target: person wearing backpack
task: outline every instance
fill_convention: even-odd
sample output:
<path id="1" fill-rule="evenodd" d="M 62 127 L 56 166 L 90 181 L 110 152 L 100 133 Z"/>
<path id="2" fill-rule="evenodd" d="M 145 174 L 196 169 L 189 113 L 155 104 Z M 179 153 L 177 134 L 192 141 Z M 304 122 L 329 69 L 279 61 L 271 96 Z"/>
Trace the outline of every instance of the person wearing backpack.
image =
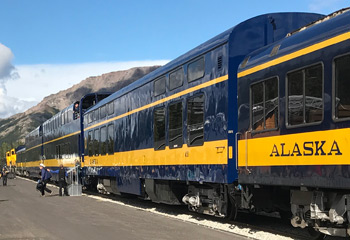
<path id="1" fill-rule="evenodd" d="M 45 196 L 45 191 L 51 194 L 52 194 L 52 191 L 46 187 L 47 184 L 50 180 L 52 176 L 50 172 L 46 169 L 44 164 L 41 163 L 39 166 L 39 167 L 41 171 L 41 179 L 42 185 L 41 192 L 41 196 Z"/>
<path id="2" fill-rule="evenodd" d="M 67 184 L 65 179 L 68 175 L 64 167 L 63 168 L 63 164 L 60 164 L 60 166 L 59 170 L 53 170 L 47 169 L 49 172 L 58 174 L 59 192 L 59 196 L 62 196 L 62 187 L 64 190 L 64 195 L 69 196 L 67 189 Z"/>

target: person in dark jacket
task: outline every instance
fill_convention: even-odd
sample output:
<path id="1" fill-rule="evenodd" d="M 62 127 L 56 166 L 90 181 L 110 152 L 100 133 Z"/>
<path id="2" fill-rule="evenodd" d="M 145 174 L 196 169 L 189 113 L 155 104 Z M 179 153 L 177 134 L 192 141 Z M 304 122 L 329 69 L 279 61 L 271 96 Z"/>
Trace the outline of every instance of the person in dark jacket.
<path id="1" fill-rule="evenodd" d="M 44 164 L 41 163 L 39 166 L 39 167 L 41 171 L 41 180 L 42 184 L 41 193 L 42 196 L 45 196 L 45 191 L 51 194 L 52 192 L 51 190 L 46 187 L 47 183 L 49 182 L 51 177 L 52 177 L 51 173 L 46 169 Z"/>
<path id="2" fill-rule="evenodd" d="M 64 167 L 63 168 L 63 164 L 61 164 L 59 170 L 53 170 L 47 169 L 52 173 L 58 173 L 59 192 L 59 196 L 62 196 L 62 187 L 64 190 L 64 195 L 69 196 L 67 189 L 67 184 L 65 179 L 68 175 Z"/>
<path id="3" fill-rule="evenodd" d="M 2 176 L 3 182 L 3 186 L 6 186 L 7 184 L 7 176 L 9 172 L 6 166 L 7 165 L 5 165 L 2 170 Z"/>

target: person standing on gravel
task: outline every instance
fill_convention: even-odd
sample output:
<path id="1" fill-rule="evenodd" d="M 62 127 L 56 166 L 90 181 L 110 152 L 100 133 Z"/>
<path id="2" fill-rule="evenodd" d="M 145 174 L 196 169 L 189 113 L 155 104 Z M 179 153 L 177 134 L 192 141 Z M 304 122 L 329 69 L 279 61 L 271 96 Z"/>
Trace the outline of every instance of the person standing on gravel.
<path id="1" fill-rule="evenodd" d="M 69 196 L 67 189 L 67 184 L 65 179 L 68 175 L 64 167 L 63 168 L 63 164 L 60 164 L 60 166 L 59 170 L 55 170 L 53 171 L 49 169 L 48 170 L 49 172 L 58 174 L 59 192 L 59 196 L 62 196 L 62 187 L 64 190 L 64 195 Z"/>

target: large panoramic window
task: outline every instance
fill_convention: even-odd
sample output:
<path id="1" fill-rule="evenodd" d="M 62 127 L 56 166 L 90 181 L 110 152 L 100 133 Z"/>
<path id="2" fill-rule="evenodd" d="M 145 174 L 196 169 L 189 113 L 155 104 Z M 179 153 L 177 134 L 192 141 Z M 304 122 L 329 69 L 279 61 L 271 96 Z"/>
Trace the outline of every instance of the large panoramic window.
<path id="1" fill-rule="evenodd" d="M 204 141 L 204 94 L 201 94 L 201 95 L 189 98 L 187 101 L 187 125 L 188 145 L 191 146 L 198 146 L 203 145 Z"/>
<path id="2" fill-rule="evenodd" d="M 334 111 L 335 119 L 341 119 L 350 118 L 350 96 L 349 92 L 350 86 L 350 55 L 346 55 L 335 59 L 334 62 L 334 69 L 335 91 L 335 99 L 333 99 Z"/>
<path id="3" fill-rule="evenodd" d="M 321 64 L 319 64 L 292 72 L 287 75 L 287 104 L 288 108 L 287 115 L 287 125 L 291 126 L 304 124 L 315 123 L 321 122 L 323 118 L 323 68 Z"/>
<path id="4" fill-rule="evenodd" d="M 169 120 L 168 126 L 169 142 L 169 148 L 177 148 L 182 147 L 183 143 L 183 133 L 182 135 L 183 128 L 182 130 L 183 119 L 182 102 L 178 102 L 176 103 L 170 104 L 168 108 Z"/>
<path id="5" fill-rule="evenodd" d="M 157 150 L 161 150 L 165 149 L 165 143 L 166 145 L 165 136 L 165 107 L 161 107 L 154 110 L 154 149 Z"/>
<path id="6" fill-rule="evenodd" d="M 191 82 L 203 77 L 204 75 L 205 70 L 204 57 L 201 58 L 193 62 L 188 64 L 187 75 L 188 82 Z"/>
<path id="7" fill-rule="evenodd" d="M 278 127 L 278 107 L 279 103 L 278 96 L 278 79 L 275 77 L 252 85 L 251 88 L 251 123 L 253 131 L 259 131 L 271 129 L 274 129 Z"/>
<path id="8" fill-rule="evenodd" d="M 171 73 L 170 72 L 169 79 L 169 89 L 172 90 L 177 88 L 183 85 L 184 75 L 183 69 L 181 68 L 180 68 L 175 71 Z"/>

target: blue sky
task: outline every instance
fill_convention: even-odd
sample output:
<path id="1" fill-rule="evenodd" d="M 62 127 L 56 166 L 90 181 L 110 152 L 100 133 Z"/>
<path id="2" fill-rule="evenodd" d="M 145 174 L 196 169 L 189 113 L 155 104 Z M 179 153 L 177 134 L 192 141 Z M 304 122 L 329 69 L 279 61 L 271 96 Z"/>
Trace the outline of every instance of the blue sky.
<path id="1" fill-rule="evenodd" d="M 303 0 L 283 1 L 272 0 L 268 1 L 254 0 L 245 1 L 229 0 L 186 0 L 168 1 L 164 0 L 130 1 L 105 0 L 101 1 L 83 0 L 62 0 L 58 1 L 40 0 L 0 0 L 0 44 L 4 47 L 0 52 L 0 70 L 5 68 L 1 64 L 12 67 L 6 73 L 6 78 L 0 73 L 0 101 L 5 96 L 14 101 L 18 101 L 18 107 L 13 111 L 0 102 L 0 117 L 18 112 L 36 104 L 45 96 L 67 88 L 91 75 L 96 75 L 140 65 L 164 64 L 229 28 L 249 18 L 265 13 L 293 11 L 300 12 L 314 12 L 327 14 L 350 5 L 348 0 Z M 23 86 L 24 91 L 18 90 L 18 86 Z"/>

